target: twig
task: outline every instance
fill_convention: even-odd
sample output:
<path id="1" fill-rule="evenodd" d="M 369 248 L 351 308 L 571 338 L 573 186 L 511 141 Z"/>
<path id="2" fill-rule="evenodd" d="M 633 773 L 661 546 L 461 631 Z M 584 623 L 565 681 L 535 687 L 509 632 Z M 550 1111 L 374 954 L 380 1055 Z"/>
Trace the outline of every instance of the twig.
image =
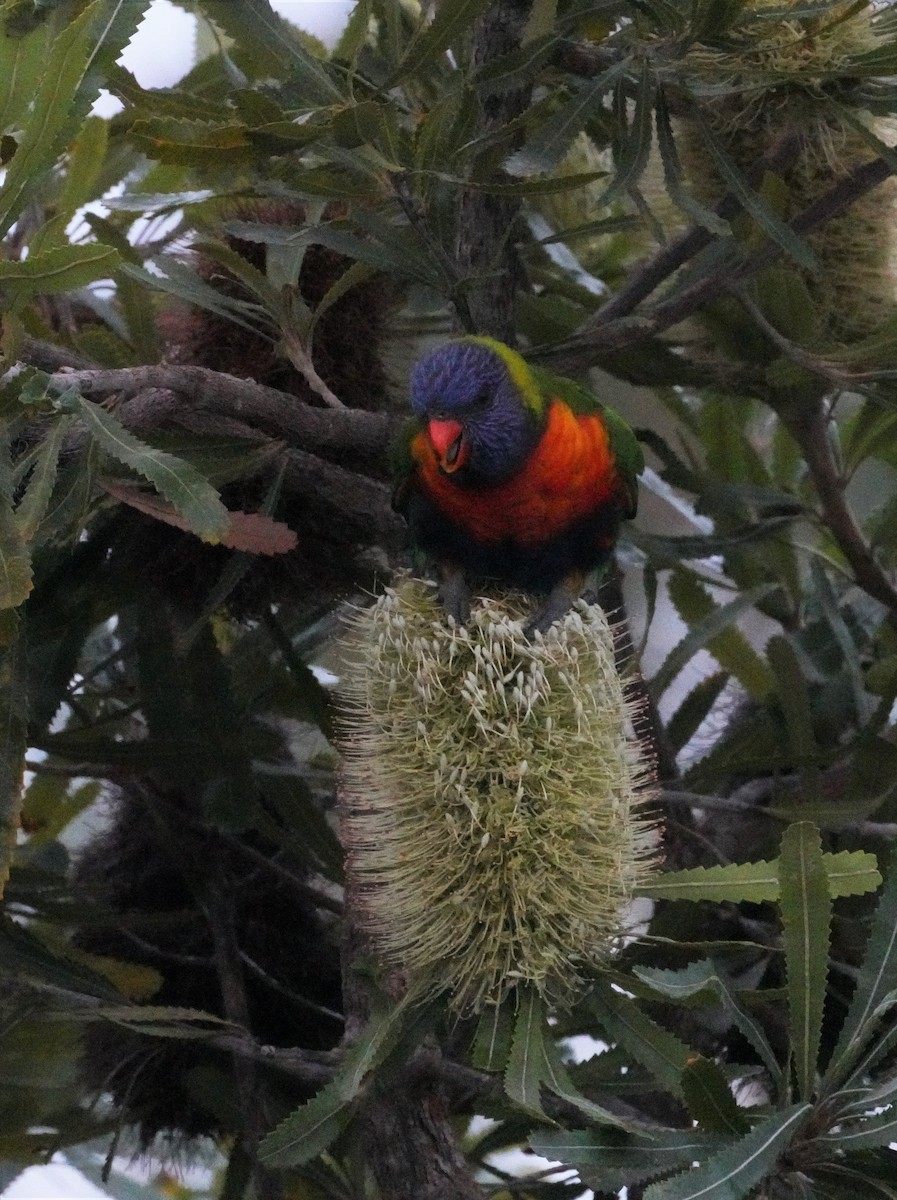
<path id="1" fill-rule="evenodd" d="M 246 841 L 226 833 L 219 834 L 231 849 L 261 866 L 265 870 L 270 872 L 285 883 L 299 895 L 310 901 L 315 907 L 327 910 L 337 915 L 342 915 L 344 907 L 341 901 L 324 893 L 307 882 L 290 870 Z"/>
<path id="2" fill-rule="evenodd" d="M 203 1045 L 209 1045 L 231 1054 L 288 1075 L 311 1088 L 317 1089 L 331 1081 L 343 1056 L 342 1050 L 319 1052 L 308 1051 L 296 1048 L 285 1048 L 260 1044 L 247 1035 L 231 1034 L 221 1034 L 203 1039 Z"/>
<path id="3" fill-rule="evenodd" d="M 852 569 L 857 583 L 871 596 L 886 607 L 890 624 L 897 626 L 897 590 L 874 556 L 851 512 L 845 497 L 846 480 L 838 470 L 828 433 L 828 419 L 819 402 L 807 407 L 794 408 L 784 407 L 779 411 L 780 418 L 800 448 L 817 493 L 824 521 Z"/>
<path id="4" fill-rule="evenodd" d="M 214 956 L 222 998 L 223 1013 L 229 1021 L 242 1028 L 250 1028 L 250 1015 L 232 901 L 224 876 L 207 881 L 203 897 L 214 946 Z M 241 1129 L 235 1153 L 242 1149 L 250 1165 L 257 1200 L 281 1200 L 283 1192 L 278 1180 L 259 1164 L 258 1147 L 268 1122 L 264 1093 L 256 1072 L 256 1060 L 236 1053 L 232 1056 L 241 1117 Z"/>
<path id="5" fill-rule="evenodd" d="M 674 807 L 757 816 L 765 816 L 772 820 L 790 822 L 793 818 L 793 811 L 787 814 L 738 797 L 742 789 L 728 797 L 710 796 L 686 791 L 664 789 L 659 798 L 662 803 Z M 827 827 L 864 836 L 891 839 L 897 838 L 897 823 L 847 820 L 826 822 Z M 770 778 L 751 782 L 762 786 L 766 799 L 771 797 L 776 781 Z"/>

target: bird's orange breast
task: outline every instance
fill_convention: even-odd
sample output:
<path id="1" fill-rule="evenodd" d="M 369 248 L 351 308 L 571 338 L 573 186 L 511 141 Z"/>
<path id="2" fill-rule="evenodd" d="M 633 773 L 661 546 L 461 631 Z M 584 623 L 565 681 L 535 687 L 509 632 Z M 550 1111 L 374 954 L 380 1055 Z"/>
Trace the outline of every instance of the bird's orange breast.
<path id="1" fill-rule="evenodd" d="M 509 479 L 491 486 L 463 487 L 440 471 L 435 453 L 424 430 L 412 443 L 412 452 L 424 490 L 449 519 L 467 530 L 480 543 L 514 542 L 523 546 L 535 546 L 552 538 L 614 499 L 618 487 L 614 461 L 605 425 L 599 414 L 575 415 L 567 405 L 557 400 L 550 404 L 545 432 L 521 470 Z"/>

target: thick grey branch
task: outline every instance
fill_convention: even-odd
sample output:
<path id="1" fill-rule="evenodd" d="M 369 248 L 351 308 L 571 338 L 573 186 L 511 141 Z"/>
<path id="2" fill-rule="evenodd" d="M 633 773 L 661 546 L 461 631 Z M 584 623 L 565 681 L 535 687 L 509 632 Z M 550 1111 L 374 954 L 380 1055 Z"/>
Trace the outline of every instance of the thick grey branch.
<path id="1" fill-rule="evenodd" d="M 128 368 L 61 370 L 50 376 L 55 387 L 76 387 L 84 396 L 98 398 L 114 394 L 133 396 L 155 388 L 173 392 L 199 407 L 242 420 L 262 430 L 286 437 L 314 451 L 351 454 L 355 453 L 372 460 L 383 458 L 396 426 L 396 419 L 385 414 L 350 408 L 326 409 L 313 408 L 293 396 L 255 382 L 201 367 L 163 364 Z"/>

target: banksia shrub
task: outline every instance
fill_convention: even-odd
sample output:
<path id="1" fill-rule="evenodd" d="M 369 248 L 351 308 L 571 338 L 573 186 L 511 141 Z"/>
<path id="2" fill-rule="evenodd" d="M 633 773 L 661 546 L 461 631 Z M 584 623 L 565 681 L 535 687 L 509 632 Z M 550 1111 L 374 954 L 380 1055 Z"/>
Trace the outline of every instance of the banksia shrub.
<path id="1" fill-rule="evenodd" d="M 626 733 L 632 713 L 614 663 L 613 633 L 599 607 L 580 605 L 547 633 L 530 641 L 521 630 L 529 606 L 518 596 L 479 601 L 466 628 L 448 624 L 433 590 L 418 581 L 406 581 L 355 618 L 348 666 L 342 788 L 343 836 L 361 924 L 385 963 L 406 972 L 410 988 L 449 992 L 452 1007 L 464 1013 L 501 1000 L 516 984 L 531 984 L 549 1001 L 562 1003 L 574 994 L 587 965 L 607 955 L 624 927 L 627 904 L 653 857 L 655 837 L 639 793 L 649 774 L 645 755 Z"/>

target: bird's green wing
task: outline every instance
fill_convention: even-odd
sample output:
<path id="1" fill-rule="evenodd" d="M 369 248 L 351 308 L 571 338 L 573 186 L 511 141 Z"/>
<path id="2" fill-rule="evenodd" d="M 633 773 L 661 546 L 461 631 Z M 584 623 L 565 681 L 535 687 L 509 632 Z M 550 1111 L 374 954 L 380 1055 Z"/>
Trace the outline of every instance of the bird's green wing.
<path id="1" fill-rule="evenodd" d="M 589 390 L 567 377 L 559 376 L 538 367 L 530 367 L 531 371 L 543 396 L 547 398 L 559 398 L 577 415 L 585 415 L 603 412 L 603 406 Z"/>
<path id="2" fill-rule="evenodd" d="M 414 460 L 411 447 L 415 439 L 422 429 L 422 422 L 416 417 L 409 417 L 403 423 L 390 449 L 390 465 L 394 483 L 392 498 L 393 507 L 400 513 L 406 513 L 414 472 Z"/>
<path id="3" fill-rule="evenodd" d="M 624 496 L 628 503 L 623 515 L 629 520 L 636 515 L 638 500 L 638 488 L 637 477 L 644 471 L 645 464 L 642 449 L 631 428 L 616 411 L 608 407 L 603 407 L 603 415 Z"/>

